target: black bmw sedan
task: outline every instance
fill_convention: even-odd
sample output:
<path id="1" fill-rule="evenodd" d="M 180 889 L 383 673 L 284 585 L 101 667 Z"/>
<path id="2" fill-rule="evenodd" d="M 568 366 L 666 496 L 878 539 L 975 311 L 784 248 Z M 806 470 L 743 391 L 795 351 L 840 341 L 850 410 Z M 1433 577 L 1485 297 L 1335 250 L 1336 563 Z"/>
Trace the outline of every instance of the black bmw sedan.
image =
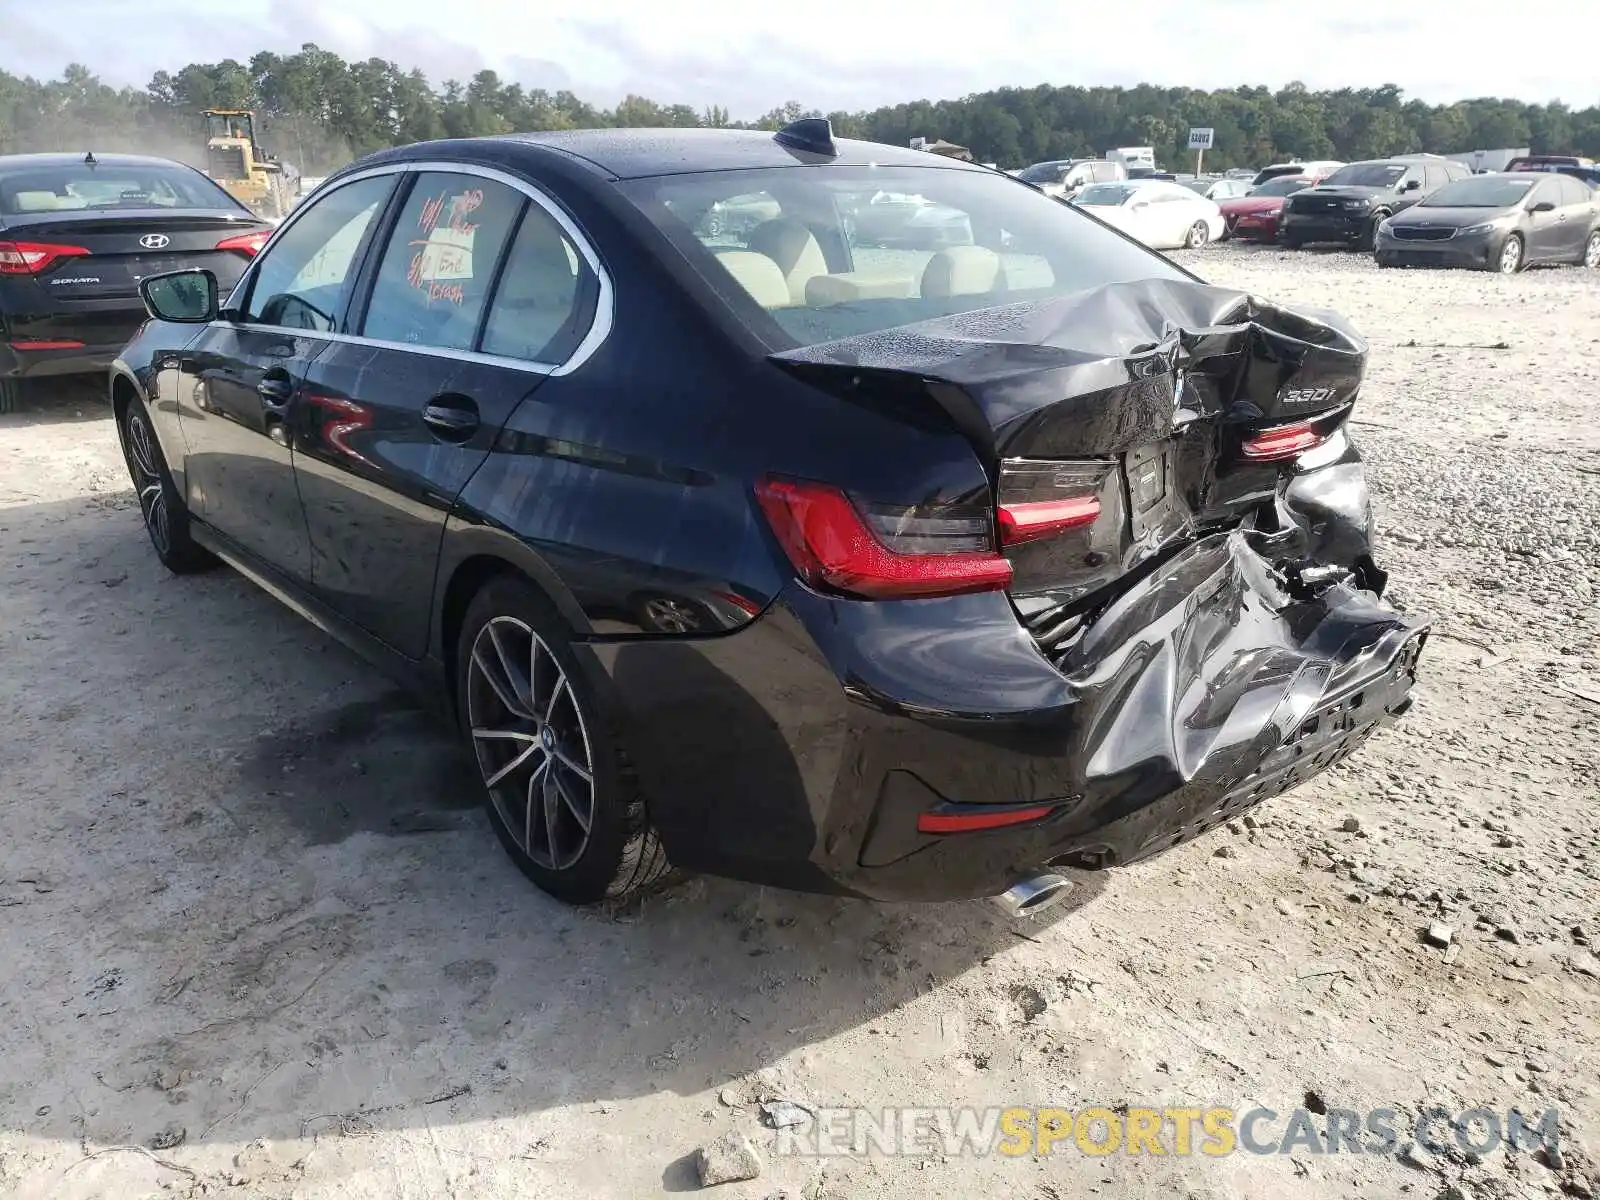
<path id="1" fill-rule="evenodd" d="M 183 267 L 206 267 L 226 286 L 234 284 L 271 229 L 198 170 L 170 160 L 139 156 L 87 154 L 0 155 L 0 413 L 14 410 L 28 382 L 45 377 L 103 373 L 147 315 L 137 290 L 141 278 Z"/>
<path id="2" fill-rule="evenodd" d="M 1010 895 L 1014 912 L 1057 900 L 1072 872 L 1134 861 L 1182 842 L 1335 763 L 1408 706 L 1426 625 L 1384 604 L 1361 460 L 1346 427 L 1365 367 L 1366 344 L 1334 315 L 1294 313 L 1204 282 L 1113 230 L 995 171 L 910 150 L 834 139 L 822 120 L 779 131 L 603 130 L 437 142 L 382 152 L 349 166 L 288 218 L 230 293 L 202 269 L 144 281 L 152 319 L 112 368 L 111 397 L 148 533 L 161 561 L 181 573 L 222 560 L 440 702 L 475 752 L 491 824 L 518 866 L 545 890 L 576 903 L 627 894 L 675 866 L 787 887 L 895 900 Z M 934 249 L 859 245 L 849 214 L 884 192 L 964 214 L 965 241 Z M 738 235 L 703 219 L 732 197 L 757 198 L 774 214 Z"/>

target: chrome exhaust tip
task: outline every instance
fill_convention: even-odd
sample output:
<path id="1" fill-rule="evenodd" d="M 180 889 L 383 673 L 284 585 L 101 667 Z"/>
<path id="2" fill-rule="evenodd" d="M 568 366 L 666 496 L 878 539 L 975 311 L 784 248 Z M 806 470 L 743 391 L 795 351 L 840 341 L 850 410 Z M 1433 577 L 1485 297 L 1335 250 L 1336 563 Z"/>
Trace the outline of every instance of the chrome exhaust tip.
<path id="1" fill-rule="evenodd" d="M 1027 917 L 1036 916 L 1064 900 L 1073 886 L 1072 882 L 1063 876 L 1052 873 L 1041 873 L 1018 882 L 1001 894 L 992 897 L 993 901 L 1013 917 Z"/>

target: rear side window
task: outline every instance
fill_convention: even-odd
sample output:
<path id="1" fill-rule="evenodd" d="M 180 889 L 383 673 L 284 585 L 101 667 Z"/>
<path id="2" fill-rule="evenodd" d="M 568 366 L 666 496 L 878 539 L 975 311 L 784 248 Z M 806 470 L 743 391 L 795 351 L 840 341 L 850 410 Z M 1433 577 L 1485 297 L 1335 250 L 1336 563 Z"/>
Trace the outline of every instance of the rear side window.
<path id="1" fill-rule="evenodd" d="M 325 331 L 333 331 L 354 277 L 357 254 L 372 223 L 393 189 L 393 176 L 358 180 L 315 198 L 267 250 L 255 270 L 246 309 L 247 320 L 275 326 Z"/>
<path id="2" fill-rule="evenodd" d="M 554 218 L 538 204 L 528 204 L 489 307 L 480 349 L 485 353 L 550 364 L 562 363 L 574 352 L 593 322 L 598 286 L 593 271 Z"/>
<path id="3" fill-rule="evenodd" d="M 1594 199 L 1594 190 L 1580 180 L 1571 176 L 1561 175 L 1559 184 L 1561 191 L 1561 203 L 1567 205 L 1586 205 L 1592 203 Z"/>
<path id="4" fill-rule="evenodd" d="M 8 172 L 0 177 L 0 216 L 89 210 L 198 208 L 239 210 L 243 207 L 214 182 L 192 169 L 176 164 L 121 165 L 113 163 L 89 165 L 80 161 Z"/>
<path id="5" fill-rule="evenodd" d="M 460 173 L 419 173 L 400 211 L 379 263 L 371 297 L 360 333 L 375 340 L 466 351 L 473 347 L 498 266 L 526 200 L 520 191 L 494 181 Z"/>

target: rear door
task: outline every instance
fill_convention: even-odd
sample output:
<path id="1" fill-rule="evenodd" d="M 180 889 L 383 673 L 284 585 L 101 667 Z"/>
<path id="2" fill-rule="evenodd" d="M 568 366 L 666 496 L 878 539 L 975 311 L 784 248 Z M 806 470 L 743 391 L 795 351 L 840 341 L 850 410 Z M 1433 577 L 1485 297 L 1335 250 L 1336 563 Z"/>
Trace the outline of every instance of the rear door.
<path id="1" fill-rule="evenodd" d="M 1566 261 L 1581 261 L 1588 236 L 1593 226 L 1594 192 L 1580 180 L 1564 174 L 1554 176 L 1558 191 L 1557 226 L 1560 242 L 1559 257 Z"/>
<path id="2" fill-rule="evenodd" d="M 1561 256 L 1565 238 L 1565 225 L 1557 176 L 1547 175 L 1532 189 L 1524 202 L 1529 213 L 1528 240 L 1525 257 L 1528 262 L 1545 262 Z M 1540 204 L 1548 204 L 1553 207 L 1548 211 L 1534 211 Z"/>
<path id="3" fill-rule="evenodd" d="M 567 357 L 593 321 L 594 275 L 553 201 L 520 180 L 464 167 L 413 174 L 360 288 L 371 293 L 353 337 L 338 341 L 312 365 L 296 430 L 296 468 L 311 543 L 313 583 L 320 597 L 339 613 L 406 656 L 419 659 L 426 652 L 434 577 L 446 517 L 464 485 L 485 459 L 510 414 Z"/>
<path id="4" fill-rule="evenodd" d="M 304 517 L 296 488 L 290 434 L 300 386 L 310 366 L 339 332 L 361 258 L 395 182 L 391 176 L 356 179 L 321 195 L 293 218 L 253 270 L 238 307 L 207 327 L 180 358 L 176 395 L 187 448 L 186 475 L 191 510 L 235 544 L 302 585 L 310 582 L 310 553 Z"/>

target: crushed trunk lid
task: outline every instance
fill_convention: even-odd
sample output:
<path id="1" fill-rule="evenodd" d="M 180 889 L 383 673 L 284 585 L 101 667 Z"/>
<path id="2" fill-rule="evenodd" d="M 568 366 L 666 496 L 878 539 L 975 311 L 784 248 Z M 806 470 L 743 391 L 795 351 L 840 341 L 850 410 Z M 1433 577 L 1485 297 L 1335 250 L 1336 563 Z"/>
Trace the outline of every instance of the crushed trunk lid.
<path id="1" fill-rule="evenodd" d="M 1315 448 L 1344 464 L 1331 485 L 1316 490 L 1316 504 L 1357 528 L 1334 540 L 1339 565 L 1353 570 L 1366 551 L 1366 496 L 1358 456 L 1343 440 L 1342 428 L 1363 380 L 1368 345 L 1336 314 L 1292 312 L 1240 291 L 1185 280 L 1150 280 L 1111 285 L 1062 297 L 964 312 L 905 327 L 783 352 L 772 360 L 804 380 L 857 402 L 942 418 L 970 439 L 992 481 L 1000 543 L 1013 568 L 1012 597 L 1034 635 L 1048 647 L 1063 645 L 1080 627 L 1084 613 L 1173 549 L 1214 531 L 1248 529 L 1260 551 L 1276 563 L 1309 562 L 1311 522 L 1293 508 L 1299 456 Z"/>

